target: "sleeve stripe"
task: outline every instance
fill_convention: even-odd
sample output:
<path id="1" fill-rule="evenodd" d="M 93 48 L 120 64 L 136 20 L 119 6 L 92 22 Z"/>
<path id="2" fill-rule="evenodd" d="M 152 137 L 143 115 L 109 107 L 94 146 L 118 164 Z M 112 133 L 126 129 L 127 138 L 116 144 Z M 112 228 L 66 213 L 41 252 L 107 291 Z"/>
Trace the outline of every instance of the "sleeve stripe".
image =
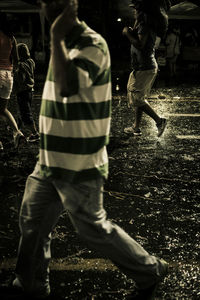
<path id="1" fill-rule="evenodd" d="M 106 145 L 108 144 L 109 138 L 108 136 L 95 137 L 89 138 L 66 138 L 49 135 L 47 135 L 41 134 L 41 139 L 40 148 L 49 151 L 57 152 L 62 153 L 66 153 L 86 155 L 92 154 L 97 152 Z"/>
<path id="2" fill-rule="evenodd" d="M 100 80 L 102 84 L 96 85 L 92 87 L 89 89 L 84 90 L 84 93 L 76 94 L 69 97 L 61 97 L 56 91 L 54 84 L 54 82 L 50 81 L 46 81 L 44 88 L 43 94 L 42 98 L 50 101 L 54 101 L 64 103 L 73 103 L 86 102 L 90 103 L 92 102 L 96 103 L 105 101 L 110 100 L 112 96 L 111 91 L 111 82 L 107 82 L 107 80 L 104 84 L 102 79 L 101 81 L 101 77 L 105 77 L 102 75 L 100 76 L 99 77 L 99 82 L 100 84 Z"/>
<path id="3" fill-rule="evenodd" d="M 111 100 L 103 102 L 97 103 L 68 103 L 67 105 L 62 103 L 57 102 L 54 102 L 46 100 L 47 101 L 43 101 L 41 107 L 40 111 L 40 115 L 41 115 L 55 119 L 66 120 L 72 121 L 73 120 L 83 120 L 104 119 L 110 117 L 111 113 Z"/>
<path id="4" fill-rule="evenodd" d="M 58 120 L 54 119 L 52 123 L 52 119 L 44 116 L 40 116 L 40 129 L 41 133 L 46 134 L 48 134 L 50 129 L 51 134 L 55 136 L 66 138 L 72 137 L 75 138 L 88 138 L 101 136 L 110 134 L 109 133 L 110 127 L 108 124 L 110 123 L 110 118 L 105 119 L 87 120 L 81 121 L 83 120 L 77 121 L 76 122 L 76 126 L 74 126 L 74 121 L 64 120 L 61 122 Z M 64 128 L 65 130 L 62 129 Z"/>

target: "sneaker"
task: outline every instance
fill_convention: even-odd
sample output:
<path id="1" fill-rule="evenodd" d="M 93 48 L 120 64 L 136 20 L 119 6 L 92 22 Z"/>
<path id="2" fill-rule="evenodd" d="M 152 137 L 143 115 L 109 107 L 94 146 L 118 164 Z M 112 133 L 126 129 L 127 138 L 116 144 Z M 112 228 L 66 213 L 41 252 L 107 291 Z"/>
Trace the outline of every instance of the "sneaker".
<path id="1" fill-rule="evenodd" d="M 130 295 L 128 299 L 131 300 L 155 300 L 156 292 L 158 288 L 159 284 L 165 277 L 168 273 L 169 267 L 168 263 L 162 259 L 160 260 L 163 267 L 163 272 L 160 278 L 159 282 L 158 282 L 154 284 L 148 288 L 144 289 L 137 289 L 136 293 L 133 294 L 135 295 Z"/>
<path id="2" fill-rule="evenodd" d="M 142 130 L 138 129 L 137 130 L 132 127 L 128 127 L 124 129 L 124 132 L 129 134 L 130 133 L 131 133 L 136 136 L 141 136 L 141 131 Z"/>
<path id="3" fill-rule="evenodd" d="M 164 118 L 161 118 L 161 120 L 160 124 L 157 124 L 158 132 L 158 137 L 160 137 L 163 133 L 165 129 L 167 122 L 168 121 Z"/>
<path id="4" fill-rule="evenodd" d="M 166 99 L 166 96 L 164 94 L 160 94 L 159 96 L 158 94 L 158 99 Z"/>
<path id="5" fill-rule="evenodd" d="M 19 148 L 19 145 L 26 142 L 26 139 L 22 132 L 19 130 L 18 129 L 18 133 L 17 131 L 13 136 L 14 142 L 14 148 L 17 149 Z"/>
<path id="6" fill-rule="evenodd" d="M 37 134 L 32 134 L 27 138 L 27 142 L 34 142 L 39 141 L 40 137 L 39 138 L 39 133 L 35 133 Z"/>

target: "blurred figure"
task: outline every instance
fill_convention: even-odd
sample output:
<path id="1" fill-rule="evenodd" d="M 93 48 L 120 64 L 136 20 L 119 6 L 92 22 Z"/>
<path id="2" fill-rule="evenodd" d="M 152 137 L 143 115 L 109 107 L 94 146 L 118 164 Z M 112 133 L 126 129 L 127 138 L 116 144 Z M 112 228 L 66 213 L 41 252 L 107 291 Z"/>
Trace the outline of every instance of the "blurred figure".
<path id="1" fill-rule="evenodd" d="M 27 140 L 27 141 L 32 142 L 39 140 L 39 134 L 36 128 L 36 125 L 33 116 L 31 107 L 32 103 L 34 86 L 34 77 L 35 63 L 31 57 L 30 52 L 27 45 L 23 43 L 18 43 L 17 47 L 19 59 L 18 67 L 14 75 L 14 88 L 17 98 L 17 102 L 19 107 L 20 115 L 18 124 L 24 125 L 31 133 Z"/>
<path id="2" fill-rule="evenodd" d="M 168 79 L 171 84 L 176 78 L 177 72 L 177 59 L 180 53 L 181 44 L 180 35 L 180 29 L 179 25 L 176 24 L 176 25 L 170 27 L 168 32 L 166 36 L 165 42 L 166 48 L 166 59 L 169 77 Z"/>
<path id="3" fill-rule="evenodd" d="M 157 128 L 159 138 L 163 133 L 166 126 L 166 119 L 159 116 L 156 112 L 149 104 L 146 99 L 149 94 L 156 77 L 158 70 L 158 66 L 155 57 L 156 38 L 158 37 L 162 38 L 167 29 L 167 21 L 168 19 L 165 10 L 165 1 L 163 1 L 162 6 L 158 6 L 157 2 L 152 2 L 143 0 L 133 0 L 131 6 L 133 9 L 135 23 L 133 28 L 127 27 L 124 28 L 122 33 L 128 38 L 131 44 L 131 65 L 133 70 L 130 74 L 127 86 L 127 94 L 129 107 L 133 106 L 135 113 L 135 118 L 133 126 L 124 129 L 124 133 L 131 133 L 134 135 L 141 135 L 140 125 L 141 123 L 143 112 L 149 116 L 155 121 Z"/>
<path id="4" fill-rule="evenodd" d="M 25 140 L 23 133 L 19 130 L 18 126 L 12 114 L 7 108 L 13 86 L 13 70 L 17 65 L 18 61 L 18 57 L 16 45 L 16 41 L 10 29 L 9 22 L 7 21 L 7 17 L 5 13 L 0 13 L 0 118 L 8 122 L 9 125 L 13 131 L 14 145 L 15 148 L 18 148 L 20 142 Z"/>
<path id="5" fill-rule="evenodd" d="M 56 1 L 42 0 L 42 10 L 51 24 L 50 30 L 51 54 L 47 76 L 44 87 L 40 112 L 40 149 L 39 158 L 33 173 L 28 177 L 19 217 L 19 221 L 21 234 L 16 267 L 16 276 L 12 286 L 26 295 L 44 298 L 50 294 L 49 271 L 49 263 L 51 256 L 51 233 L 64 209 L 67 210 L 73 225 L 80 236 L 90 247 L 102 252 L 105 256 L 109 258 L 126 274 L 130 276 L 135 280 L 138 290 L 137 298 L 131 299 L 151 299 L 157 286 L 166 274 L 168 269 L 168 263 L 148 253 L 121 228 L 107 219 L 107 215 L 103 203 L 103 187 L 104 181 L 108 176 L 108 157 L 106 147 L 109 137 L 111 114 L 111 79 L 110 56 L 107 44 L 103 37 L 87 26 L 85 22 L 78 19 L 78 0 L 62 0 Z"/>

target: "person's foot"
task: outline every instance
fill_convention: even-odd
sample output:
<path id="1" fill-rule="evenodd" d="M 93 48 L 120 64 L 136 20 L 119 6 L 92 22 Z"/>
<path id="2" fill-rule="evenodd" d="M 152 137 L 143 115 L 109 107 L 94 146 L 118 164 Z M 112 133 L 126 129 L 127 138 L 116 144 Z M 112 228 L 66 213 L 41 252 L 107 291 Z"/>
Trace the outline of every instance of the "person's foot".
<path id="1" fill-rule="evenodd" d="M 37 134 L 32 134 L 27 138 L 27 142 L 34 142 L 39 141 L 40 138 L 39 133 L 35 133 Z"/>
<path id="2" fill-rule="evenodd" d="M 124 127 L 124 132 L 128 134 L 130 134 L 130 133 L 136 136 L 141 136 L 141 134 L 142 134 L 140 129 L 139 128 L 137 129 L 133 127 L 126 127 L 125 129 Z"/>
<path id="3" fill-rule="evenodd" d="M 159 284 L 165 277 L 168 273 L 169 269 L 169 265 L 168 264 L 165 260 L 162 259 L 160 260 L 163 268 L 163 271 L 161 275 L 160 280 L 151 286 L 145 289 L 137 289 L 135 293 L 127 297 L 129 298 L 126 299 L 133 300 L 155 300 L 156 292 L 158 288 Z"/>
<path id="4" fill-rule="evenodd" d="M 20 145 L 21 144 L 26 142 L 26 139 L 22 132 L 19 130 L 17 132 L 13 134 L 13 138 L 14 146 L 15 149 L 18 149 Z"/>
<path id="5" fill-rule="evenodd" d="M 161 118 L 161 119 L 160 123 L 158 123 L 156 124 L 158 129 L 158 137 L 159 137 L 163 134 L 166 127 L 167 121 L 165 118 Z"/>
<path id="6" fill-rule="evenodd" d="M 158 94 L 158 99 L 166 99 L 166 96 L 164 94 L 160 94 L 159 96 Z"/>

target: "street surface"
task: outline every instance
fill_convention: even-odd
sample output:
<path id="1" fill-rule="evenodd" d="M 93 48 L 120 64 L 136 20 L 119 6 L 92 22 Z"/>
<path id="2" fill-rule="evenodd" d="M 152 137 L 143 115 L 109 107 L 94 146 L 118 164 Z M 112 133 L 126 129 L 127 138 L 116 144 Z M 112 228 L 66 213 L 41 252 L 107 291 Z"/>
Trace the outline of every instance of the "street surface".
<path id="1" fill-rule="evenodd" d="M 149 252 L 168 261 L 170 265 L 170 273 L 160 285 L 157 295 L 157 300 L 200 300 L 200 259 L 199 255 L 200 243 L 200 201 L 200 134 L 199 130 L 200 118 L 200 86 L 180 86 L 176 88 L 165 88 L 153 89 L 149 101 L 158 113 L 168 119 L 167 127 L 162 137 L 158 138 L 155 123 L 145 115 L 141 125 L 142 136 L 134 137 L 123 132 L 124 128 L 132 125 L 133 115 L 132 111 L 127 107 L 125 94 L 114 94 L 110 143 L 108 149 L 110 160 L 110 176 L 105 185 L 105 205 L 109 218 L 123 228 Z M 53 233 L 51 271 L 51 281 L 52 291 L 66 299 L 76 300 L 123 299 L 134 289 L 134 283 L 130 278 L 125 278 L 111 262 L 103 257 L 100 253 L 91 251 L 77 236 L 65 212 L 61 217 Z M 0 198 L 1 202 L 0 219 L 0 282 L 6 282 L 13 273 L 15 265 L 19 235 L 18 222 L 18 213 L 27 175 L 32 171 L 38 151 L 38 143 L 29 144 L 17 152 L 12 149 L 11 135 L 5 132 L 5 128 L 1 126 L 0 133 L 1 139 L 4 145 L 4 150 L 0 155 Z M 38 120 L 41 92 L 36 90 L 33 106 L 34 116 Z M 15 99 L 9 107 L 16 115 Z"/>

